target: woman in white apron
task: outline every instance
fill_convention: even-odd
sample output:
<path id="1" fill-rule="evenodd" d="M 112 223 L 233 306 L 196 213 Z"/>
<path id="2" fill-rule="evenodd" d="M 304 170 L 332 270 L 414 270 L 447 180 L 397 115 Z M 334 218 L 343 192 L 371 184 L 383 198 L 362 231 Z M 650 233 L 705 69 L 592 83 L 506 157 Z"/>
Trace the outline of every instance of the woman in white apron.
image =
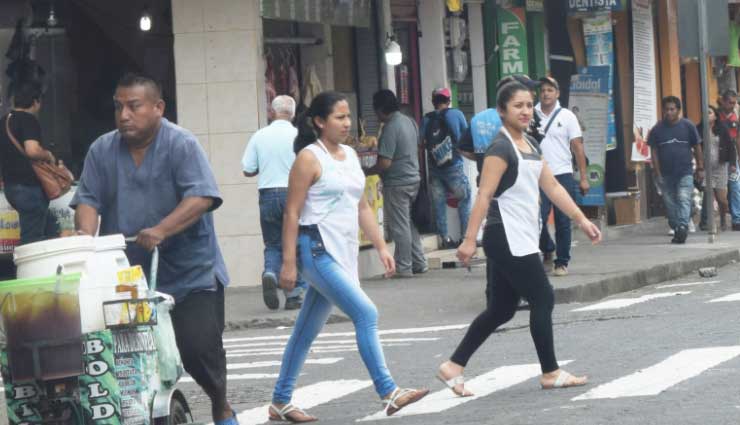
<path id="1" fill-rule="evenodd" d="M 568 214 L 589 237 L 593 243 L 599 243 L 601 236 L 599 230 L 583 214 L 565 190 L 557 181 L 543 159 L 537 141 L 525 134 L 533 115 L 533 96 L 526 86 L 518 82 L 509 82 L 500 88 L 497 95 L 497 108 L 504 125 L 486 153 L 479 189 L 464 240 L 458 250 L 458 258 L 467 265 L 476 250 L 476 235 L 484 218 L 488 215 L 483 241 L 484 250 L 491 268 L 488 278 L 490 297 L 487 309 L 472 322 L 465 336 L 450 359 L 441 365 L 437 376 L 458 396 L 474 395 L 464 388 L 463 370 L 474 353 L 495 330 L 514 316 L 521 296 L 530 304 L 530 329 L 542 370 L 540 382 L 544 389 L 584 385 L 588 378 L 572 376 L 559 368 L 554 351 L 552 321 L 551 316 L 554 305 L 554 294 L 539 256 L 540 215 L 539 210 L 539 193 L 540 187 L 557 207 Z"/>
<path id="2" fill-rule="evenodd" d="M 322 328 L 335 305 L 351 318 L 355 327 L 358 348 L 388 415 L 424 397 L 429 390 L 400 389 L 394 382 L 386 365 L 377 330 L 378 310 L 361 288 L 357 268 L 360 227 L 376 249 L 389 277 L 395 272 L 395 264 L 364 195 L 365 177 L 355 150 L 341 143 L 347 139 L 351 125 L 350 108 L 344 95 L 334 92 L 324 92 L 315 97 L 304 117 L 299 119 L 299 132 L 294 145 L 297 157 L 290 174 L 283 229 L 283 262 L 280 277 L 280 286 L 288 291 L 294 287 L 298 269 L 310 285 L 283 356 L 280 373 L 273 395 L 273 402 L 269 409 L 269 419 L 298 423 L 318 420 L 290 403 L 295 384 L 312 343 Z"/>

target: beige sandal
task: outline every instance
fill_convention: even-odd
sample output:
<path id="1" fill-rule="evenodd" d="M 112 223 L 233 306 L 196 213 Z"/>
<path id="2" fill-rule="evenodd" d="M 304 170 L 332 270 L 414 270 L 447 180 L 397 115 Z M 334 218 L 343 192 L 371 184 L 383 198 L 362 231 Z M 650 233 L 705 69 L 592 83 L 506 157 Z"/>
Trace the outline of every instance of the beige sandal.
<path id="1" fill-rule="evenodd" d="M 587 379 L 583 382 L 574 382 L 573 379 L 578 378 L 565 371 L 561 370 L 558 376 L 555 381 L 551 384 L 546 385 L 541 382 L 542 389 L 556 389 L 574 387 L 583 386 L 588 383 Z"/>
<path id="2" fill-rule="evenodd" d="M 465 389 L 465 379 L 463 375 L 459 375 L 454 377 L 450 379 L 445 378 L 440 371 L 436 374 L 437 379 L 446 385 L 453 393 L 459 397 L 470 397 L 475 394 Z M 459 385 L 463 387 L 461 392 L 456 391 L 455 387 Z"/>
<path id="3" fill-rule="evenodd" d="M 272 404 L 269 408 L 269 421 L 283 421 L 293 423 L 300 423 L 313 422 L 318 420 L 318 418 L 309 415 L 301 409 L 289 403 L 281 409 Z M 289 416 L 287 416 L 295 411 L 300 414 L 305 418 L 299 419 Z"/>
<path id="4" fill-rule="evenodd" d="M 391 416 L 403 408 L 422 399 L 429 393 L 429 389 L 401 389 L 397 387 L 390 395 L 387 399 L 380 400 L 385 407 L 386 416 Z M 398 403 L 399 399 L 407 396 L 410 396 L 401 404 Z"/>

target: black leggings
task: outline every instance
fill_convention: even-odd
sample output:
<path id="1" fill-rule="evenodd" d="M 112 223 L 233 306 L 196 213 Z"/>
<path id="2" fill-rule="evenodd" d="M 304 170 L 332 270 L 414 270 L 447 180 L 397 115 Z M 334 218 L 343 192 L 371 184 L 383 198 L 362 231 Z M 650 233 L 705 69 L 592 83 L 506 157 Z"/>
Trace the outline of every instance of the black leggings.
<path id="1" fill-rule="evenodd" d="M 552 312 L 554 305 L 554 293 L 546 274 L 538 253 L 516 258 L 511 254 L 502 223 L 486 226 L 483 242 L 488 264 L 488 307 L 471 324 L 465 336 L 451 358 L 454 363 L 465 367 L 473 354 L 496 329 L 507 322 L 514 316 L 521 296 L 530 304 L 530 328 L 543 374 L 559 369 L 554 351 L 552 320 Z"/>

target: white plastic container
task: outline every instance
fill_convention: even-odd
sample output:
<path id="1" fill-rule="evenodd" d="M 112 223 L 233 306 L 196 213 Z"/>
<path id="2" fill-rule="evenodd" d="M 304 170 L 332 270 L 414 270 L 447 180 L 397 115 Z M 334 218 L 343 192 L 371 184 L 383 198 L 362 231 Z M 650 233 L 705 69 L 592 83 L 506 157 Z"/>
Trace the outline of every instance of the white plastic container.
<path id="1" fill-rule="evenodd" d="M 87 333 L 105 329 L 103 302 L 116 299 L 117 272 L 121 269 L 130 267 L 125 252 L 125 240 L 121 234 L 94 238 L 87 236 L 76 236 L 49 240 L 17 247 L 14 255 L 18 278 L 41 277 L 55 274 L 58 265 L 62 265 L 65 273 L 79 272 L 83 274 L 79 288 L 82 333 Z"/>
<path id="2" fill-rule="evenodd" d="M 32 243 L 16 247 L 14 251 L 14 261 L 17 268 L 17 279 L 40 277 L 56 274 L 57 266 L 62 265 L 64 273 L 78 273 L 89 274 L 88 262 L 95 252 L 94 238 L 90 236 L 73 236 Z"/>

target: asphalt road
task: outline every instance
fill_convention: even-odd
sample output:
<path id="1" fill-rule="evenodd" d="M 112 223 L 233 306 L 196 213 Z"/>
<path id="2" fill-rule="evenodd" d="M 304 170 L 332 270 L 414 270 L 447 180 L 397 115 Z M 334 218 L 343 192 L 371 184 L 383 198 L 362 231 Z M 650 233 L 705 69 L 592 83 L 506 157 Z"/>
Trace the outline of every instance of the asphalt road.
<path id="1" fill-rule="evenodd" d="M 389 368 L 400 387 L 431 387 L 431 396 L 391 420 L 401 424 L 740 424 L 740 265 L 722 268 L 716 278 L 704 279 L 694 275 L 614 296 L 596 303 L 556 305 L 554 315 L 556 351 L 564 370 L 591 376 L 587 387 L 546 391 L 539 388 L 537 359 L 528 329 L 528 311 L 522 311 L 498 333 L 493 335 L 472 359 L 466 372 L 470 390 L 478 394 L 476 398 L 458 399 L 433 378 L 438 364 L 449 356 L 465 332 L 465 327 L 482 307 L 482 287 L 480 300 L 452 309 L 443 308 L 456 300 L 452 282 L 449 298 L 425 296 L 421 289 L 415 298 L 406 295 L 386 311 L 379 304 L 381 337 Z M 382 409 L 356 348 L 350 322 L 327 326 L 317 341 L 299 380 L 294 402 L 320 418 L 322 424 L 350 424 L 378 413 Z M 225 334 L 229 365 L 229 397 L 243 425 L 267 423 L 267 409 L 289 328 L 229 333 Z M 197 421 L 209 421 L 209 403 L 195 383 L 183 382 L 180 387 L 185 391 Z M 366 423 L 385 423 L 374 419 Z"/>

